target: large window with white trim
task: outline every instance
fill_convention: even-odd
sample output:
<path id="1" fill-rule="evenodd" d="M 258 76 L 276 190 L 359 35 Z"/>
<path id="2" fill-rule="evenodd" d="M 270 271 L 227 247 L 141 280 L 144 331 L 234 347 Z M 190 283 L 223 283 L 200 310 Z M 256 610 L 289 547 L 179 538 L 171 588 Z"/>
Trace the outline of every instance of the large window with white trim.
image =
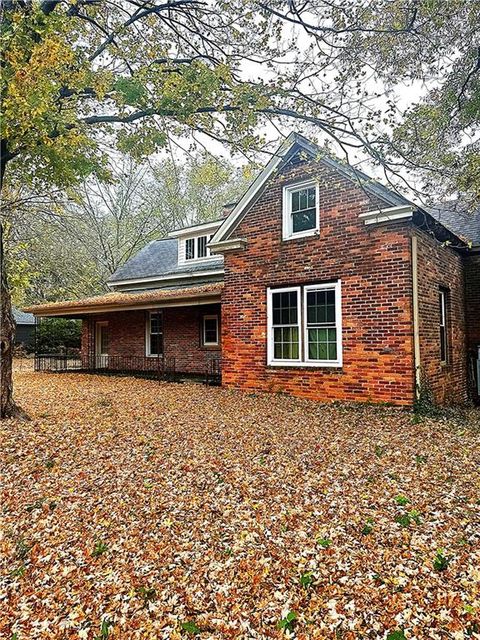
<path id="1" fill-rule="evenodd" d="M 267 289 L 268 338 L 268 364 L 277 365 L 342 366 L 341 325 L 341 283 L 338 281 L 334 283 L 309 285 L 301 287 L 292 287 L 277 289 Z"/>
<path id="2" fill-rule="evenodd" d="M 146 356 L 159 356 L 163 355 L 163 316 L 162 311 L 152 311 L 147 315 L 146 338 Z"/>
<path id="3" fill-rule="evenodd" d="M 283 238 L 287 239 L 307 236 L 317 233 L 319 229 L 319 212 L 318 183 L 315 181 L 304 182 L 285 186 L 283 192 Z"/>

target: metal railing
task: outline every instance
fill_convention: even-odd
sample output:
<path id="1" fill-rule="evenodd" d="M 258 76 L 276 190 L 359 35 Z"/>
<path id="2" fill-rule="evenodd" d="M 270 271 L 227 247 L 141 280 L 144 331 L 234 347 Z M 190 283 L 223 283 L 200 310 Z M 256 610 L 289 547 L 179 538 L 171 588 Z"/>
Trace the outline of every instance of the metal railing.
<path id="1" fill-rule="evenodd" d="M 34 371 L 44 371 L 59 372 L 78 371 L 111 374 L 133 374 L 148 377 L 160 377 L 164 379 L 174 378 L 176 373 L 175 358 L 171 357 L 121 356 L 100 355 L 36 354 L 34 361 Z"/>

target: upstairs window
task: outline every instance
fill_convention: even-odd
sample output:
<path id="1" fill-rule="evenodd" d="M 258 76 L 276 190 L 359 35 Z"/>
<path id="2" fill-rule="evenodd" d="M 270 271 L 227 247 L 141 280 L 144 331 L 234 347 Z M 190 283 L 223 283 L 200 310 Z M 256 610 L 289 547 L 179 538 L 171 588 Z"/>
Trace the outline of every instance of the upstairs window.
<path id="1" fill-rule="evenodd" d="M 448 360 L 448 328 L 447 324 L 448 320 L 447 311 L 447 291 L 443 289 L 440 289 L 439 294 L 439 313 L 440 321 L 439 325 L 440 341 L 440 362 L 443 364 L 447 364 Z"/>
<path id="2" fill-rule="evenodd" d="M 273 365 L 336 366 L 342 366 L 341 331 L 341 288 L 339 282 L 328 284 L 309 285 L 302 287 L 291 287 L 283 289 L 269 289 L 267 305 L 268 311 L 268 364 Z"/>
<path id="3" fill-rule="evenodd" d="M 210 257 L 209 249 L 207 247 L 207 243 L 210 239 L 208 235 L 204 235 L 193 238 L 189 238 L 185 240 L 185 260 L 193 260 Z"/>
<path id="4" fill-rule="evenodd" d="M 318 191 L 318 185 L 315 180 L 284 187 L 283 194 L 283 239 L 287 239 L 308 236 L 317 233 L 319 229 L 319 214 Z"/>

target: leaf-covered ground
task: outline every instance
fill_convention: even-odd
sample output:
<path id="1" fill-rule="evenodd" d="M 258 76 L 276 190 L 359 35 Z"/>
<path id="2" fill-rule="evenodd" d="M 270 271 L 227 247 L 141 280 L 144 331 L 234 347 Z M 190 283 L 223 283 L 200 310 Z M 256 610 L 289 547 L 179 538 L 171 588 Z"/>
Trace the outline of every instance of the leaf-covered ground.
<path id="1" fill-rule="evenodd" d="M 24 640 L 39 638 L 71 639 L 262 638 L 480 638 L 480 419 L 477 411 L 459 418 L 414 420 L 410 413 L 385 409 L 336 407 L 270 395 L 254 395 L 195 385 L 80 375 L 36 374 L 20 370 L 17 375 L 17 397 L 33 418 L 30 423 L 1 423 L 1 553 L 0 638 Z"/>

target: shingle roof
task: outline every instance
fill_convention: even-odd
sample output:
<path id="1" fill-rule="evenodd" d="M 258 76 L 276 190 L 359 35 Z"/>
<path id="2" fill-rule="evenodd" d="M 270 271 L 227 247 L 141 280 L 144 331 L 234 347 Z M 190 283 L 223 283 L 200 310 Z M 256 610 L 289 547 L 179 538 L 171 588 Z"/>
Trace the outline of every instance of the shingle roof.
<path id="1" fill-rule="evenodd" d="M 82 299 L 69 301 L 51 302 L 27 307 L 25 311 L 32 312 L 36 315 L 56 316 L 67 315 L 82 315 L 82 313 L 92 313 L 98 310 L 105 311 L 111 311 L 134 307 L 143 308 L 164 302 L 176 302 L 185 301 L 187 305 L 196 299 L 204 301 L 209 301 L 220 296 L 223 286 L 222 281 L 208 284 L 180 288 L 162 289 L 156 289 L 133 293 L 119 292 L 114 292 Z"/>
<path id="2" fill-rule="evenodd" d="M 431 207 L 425 207 L 426 211 L 443 225 L 461 238 L 472 243 L 473 246 L 480 246 L 480 208 L 471 212 L 458 200 L 452 200 L 442 203 L 438 203 Z"/>
<path id="3" fill-rule="evenodd" d="M 160 277 L 178 274 L 190 274 L 194 276 L 197 272 L 212 271 L 221 271 L 223 267 L 223 256 L 212 256 L 212 261 L 182 265 L 178 265 L 178 241 L 175 237 L 152 241 L 131 258 L 110 277 L 109 283 L 155 277 Z"/>
<path id="4" fill-rule="evenodd" d="M 22 324 L 31 325 L 35 324 L 35 319 L 34 315 L 30 313 L 26 313 L 20 310 L 15 307 L 12 307 L 13 317 L 14 315 L 15 323 L 18 325 Z"/>

